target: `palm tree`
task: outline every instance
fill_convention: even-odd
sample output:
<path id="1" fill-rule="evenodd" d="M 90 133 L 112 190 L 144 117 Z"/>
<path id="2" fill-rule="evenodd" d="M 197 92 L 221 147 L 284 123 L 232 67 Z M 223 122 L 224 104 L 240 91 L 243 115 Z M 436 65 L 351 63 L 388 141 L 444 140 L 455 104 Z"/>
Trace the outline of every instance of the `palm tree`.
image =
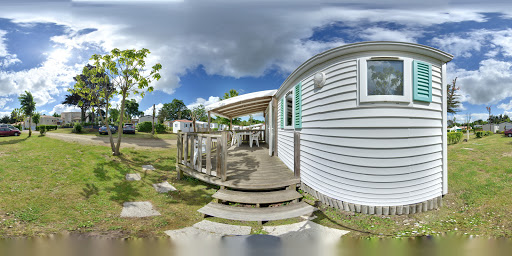
<path id="1" fill-rule="evenodd" d="M 21 109 L 25 115 L 29 117 L 29 137 L 31 137 L 32 130 L 31 129 L 32 115 L 34 114 L 36 107 L 35 109 L 36 104 L 31 93 L 25 90 L 25 94 L 21 94 L 18 98 L 20 102 L 21 108 Z"/>

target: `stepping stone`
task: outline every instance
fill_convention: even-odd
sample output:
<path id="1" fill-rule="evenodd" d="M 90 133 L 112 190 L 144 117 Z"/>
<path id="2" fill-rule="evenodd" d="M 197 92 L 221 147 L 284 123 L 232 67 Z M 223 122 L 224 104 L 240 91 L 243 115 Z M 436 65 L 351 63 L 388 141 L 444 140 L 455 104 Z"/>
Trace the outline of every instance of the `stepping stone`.
<path id="1" fill-rule="evenodd" d="M 146 217 L 162 215 L 159 212 L 154 209 L 153 210 L 153 206 L 150 201 L 147 201 L 143 202 L 127 202 L 123 203 L 123 208 L 121 213 L 121 217 Z"/>
<path id="2" fill-rule="evenodd" d="M 177 189 L 171 185 L 171 184 L 166 181 L 165 182 L 154 184 L 152 185 L 158 193 L 166 193 L 170 191 L 176 191 Z"/>
<path id="3" fill-rule="evenodd" d="M 267 226 L 262 228 L 270 235 L 279 236 L 285 242 L 291 242 L 295 243 L 300 242 L 315 242 L 319 244 L 334 244 L 338 242 L 343 235 L 349 233 L 349 231 L 340 230 L 326 227 L 318 224 L 311 221 L 303 221 L 301 222 L 287 225 L 273 226 Z"/>
<path id="4" fill-rule="evenodd" d="M 142 170 L 144 171 L 151 170 L 155 170 L 155 168 L 151 165 L 142 165 Z"/>
<path id="5" fill-rule="evenodd" d="M 251 232 L 251 227 L 247 226 L 232 225 L 214 222 L 206 220 L 197 223 L 193 225 L 193 227 L 204 231 L 215 233 L 221 235 L 249 235 Z"/>
<path id="6" fill-rule="evenodd" d="M 132 181 L 136 181 L 141 180 L 141 178 L 139 174 L 137 173 L 133 173 L 131 174 L 126 174 L 125 178 L 127 179 L 125 180 Z"/>

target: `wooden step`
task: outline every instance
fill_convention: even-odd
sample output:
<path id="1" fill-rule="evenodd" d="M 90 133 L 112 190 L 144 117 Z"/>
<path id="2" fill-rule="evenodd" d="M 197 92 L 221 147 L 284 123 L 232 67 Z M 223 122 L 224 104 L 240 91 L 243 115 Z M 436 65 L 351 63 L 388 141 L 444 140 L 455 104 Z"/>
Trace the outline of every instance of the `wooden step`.
<path id="1" fill-rule="evenodd" d="M 297 199 L 302 198 L 301 194 L 294 190 L 289 189 L 269 192 L 251 192 L 235 191 L 231 190 L 221 189 L 216 192 L 212 197 L 224 201 L 240 203 L 251 204 L 267 204 L 284 202 L 291 201 Z"/>
<path id="2" fill-rule="evenodd" d="M 318 209 L 303 202 L 299 203 L 292 203 L 284 206 L 259 208 L 238 207 L 225 205 L 216 203 L 210 203 L 197 211 L 201 213 L 210 216 L 212 216 L 231 220 L 246 221 L 268 221 L 292 218 L 311 214 Z"/>

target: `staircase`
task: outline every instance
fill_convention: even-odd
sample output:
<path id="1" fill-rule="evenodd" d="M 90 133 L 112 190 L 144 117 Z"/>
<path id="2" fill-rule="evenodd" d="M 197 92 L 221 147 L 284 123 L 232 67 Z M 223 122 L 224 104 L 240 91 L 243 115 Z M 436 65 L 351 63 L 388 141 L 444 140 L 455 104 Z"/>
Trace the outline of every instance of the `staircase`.
<path id="1" fill-rule="evenodd" d="M 257 191 L 249 190 L 234 190 L 229 188 L 223 187 L 215 193 L 212 197 L 218 200 L 216 202 L 212 202 L 197 211 L 206 216 L 212 216 L 230 220 L 247 221 L 256 221 L 260 222 L 293 218 L 305 215 L 310 215 L 317 209 L 303 202 L 299 202 L 302 197 L 302 195 L 296 191 L 296 185 L 280 188 L 276 190 Z"/>

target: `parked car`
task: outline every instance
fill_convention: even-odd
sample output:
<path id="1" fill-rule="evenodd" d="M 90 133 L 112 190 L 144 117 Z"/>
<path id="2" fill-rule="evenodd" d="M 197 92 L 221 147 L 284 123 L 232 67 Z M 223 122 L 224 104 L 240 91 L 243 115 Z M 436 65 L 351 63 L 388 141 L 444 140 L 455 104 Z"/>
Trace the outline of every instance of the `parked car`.
<path id="1" fill-rule="evenodd" d="M 10 129 L 17 129 L 17 128 L 10 124 L 0 124 L 0 128 L 2 128 L 6 127 Z"/>
<path id="2" fill-rule="evenodd" d="M 101 126 L 98 130 L 100 135 L 107 134 L 108 134 L 107 127 L 105 126 Z M 110 126 L 110 130 L 112 134 L 116 133 L 117 131 L 118 130 L 114 127 L 116 126 Z"/>
<path id="3" fill-rule="evenodd" d="M 3 126 L 1 127 L 0 128 L 0 136 L 19 136 L 21 135 L 21 131 L 18 129 L 14 127 L 12 129 L 7 127 L 8 126 Z"/>
<path id="4" fill-rule="evenodd" d="M 512 129 L 508 129 L 510 130 L 505 130 L 504 133 L 505 136 L 512 137 Z"/>
<path id="5" fill-rule="evenodd" d="M 129 123 L 125 123 L 123 126 L 123 133 L 130 133 L 135 134 L 135 128 L 134 124 Z"/>

